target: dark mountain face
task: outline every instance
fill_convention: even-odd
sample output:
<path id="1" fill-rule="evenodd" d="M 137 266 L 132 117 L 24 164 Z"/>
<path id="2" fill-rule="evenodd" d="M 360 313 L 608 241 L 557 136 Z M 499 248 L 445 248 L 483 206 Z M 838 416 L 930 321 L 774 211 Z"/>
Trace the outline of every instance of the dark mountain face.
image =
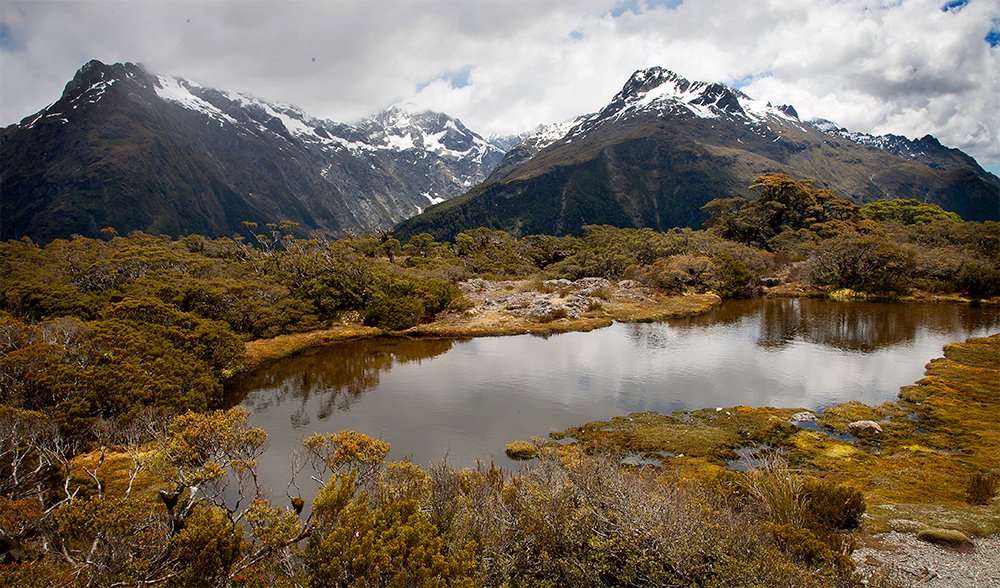
<path id="1" fill-rule="evenodd" d="M 122 234 L 134 230 L 179 235 L 195 232 L 213 236 L 245 233 L 242 221 L 273 222 L 286 219 L 299 222 L 305 232 L 336 234 L 402 221 L 433 203 L 461 193 L 484 178 L 502 158 L 503 152 L 452 118 L 440 113 L 410 113 L 393 108 L 355 126 L 314 119 L 290 105 L 267 103 L 245 95 L 205 88 L 184 80 L 155 75 L 132 63 L 105 65 L 94 60 L 80 69 L 59 100 L 44 110 L 0 131 L 0 187 L 2 194 L 0 238 L 28 236 L 42 242 L 76 233 L 92 236 L 109 225 Z"/>
<path id="2" fill-rule="evenodd" d="M 677 226 L 700 226 L 704 218 L 699 208 L 713 198 L 741 193 L 759 174 L 782 171 L 796 177 L 810 178 L 859 203 L 885 198 L 915 198 L 932 202 L 974 221 L 1000 218 L 1000 179 L 984 171 L 969 155 L 943 146 L 931 136 L 913 141 L 897 136 L 875 137 L 841 130 L 827 121 L 803 122 L 791 106 L 771 106 L 724 85 L 692 82 L 659 67 L 636 72 L 603 110 L 547 129 L 515 146 L 483 185 L 462 196 L 436 206 L 399 225 L 400 236 L 426 231 L 443 238 L 469 227 L 484 226 L 521 233 L 578 233 L 586 223 L 665 229 Z"/>

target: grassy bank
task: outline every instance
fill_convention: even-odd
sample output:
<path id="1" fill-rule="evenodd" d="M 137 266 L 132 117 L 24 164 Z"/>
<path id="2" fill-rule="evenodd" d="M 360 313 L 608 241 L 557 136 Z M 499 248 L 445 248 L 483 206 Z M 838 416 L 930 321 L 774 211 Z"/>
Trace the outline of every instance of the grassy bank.
<path id="1" fill-rule="evenodd" d="M 251 341 L 246 344 L 246 355 L 244 363 L 244 369 L 251 370 L 269 362 L 296 354 L 308 349 L 345 341 L 373 337 L 383 334 L 382 330 L 377 328 L 358 325 L 341 325 L 329 328 L 301 333 L 282 335 L 273 338 Z"/>

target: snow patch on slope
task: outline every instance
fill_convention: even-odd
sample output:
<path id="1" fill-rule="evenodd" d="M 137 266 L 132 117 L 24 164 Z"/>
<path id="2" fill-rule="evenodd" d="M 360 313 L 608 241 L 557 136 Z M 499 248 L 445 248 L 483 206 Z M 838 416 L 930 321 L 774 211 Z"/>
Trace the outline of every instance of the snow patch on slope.
<path id="1" fill-rule="evenodd" d="M 156 94 L 162 99 L 176 103 L 191 110 L 201 113 L 218 120 L 223 120 L 233 124 L 237 124 L 236 120 L 208 102 L 192 94 L 186 85 L 193 85 L 188 82 L 174 78 L 157 76 L 155 90 Z"/>

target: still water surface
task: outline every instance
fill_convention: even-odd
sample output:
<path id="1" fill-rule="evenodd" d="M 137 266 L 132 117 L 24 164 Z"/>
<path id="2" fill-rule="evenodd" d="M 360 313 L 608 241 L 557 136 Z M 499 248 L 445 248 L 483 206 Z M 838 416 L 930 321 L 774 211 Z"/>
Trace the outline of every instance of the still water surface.
<path id="1" fill-rule="evenodd" d="M 253 421 L 269 432 L 270 446 L 261 463 L 264 483 L 282 489 L 288 478 L 289 452 L 311 433 L 352 429 L 390 441 L 390 459 L 409 458 L 422 466 L 445 459 L 456 467 L 473 466 L 479 460 L 517 467 L 502 453 L 507 442 L 637 411 L 662 411 L 740 405 L 821 408 L 850 399 L 872 404 L 895 399 L 899 388 L 921 378 L 927 361 L 941 355 L 944 343 L 1000 332 L 1000 308 L 945 304 L 840 303 L 822 300 L 765 300 L 730 302 L 703 316 L 650 324 L 620 324 L 588 333 L 445 340 L 370 339 L 318 349 L 271 365 L 238 381 L 232 391 L 253 414 Z"/>

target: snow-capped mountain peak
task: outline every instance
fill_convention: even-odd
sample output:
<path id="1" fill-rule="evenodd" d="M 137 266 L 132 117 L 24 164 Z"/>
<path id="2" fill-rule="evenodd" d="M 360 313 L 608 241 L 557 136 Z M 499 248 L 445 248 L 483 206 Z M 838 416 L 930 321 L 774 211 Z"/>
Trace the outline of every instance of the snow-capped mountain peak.
<path id="1" fill-rule="evenodd" d="M 417 153 L 429 152 L 439 156 L 454 159 L 471 158 L 478 161 L 490 157 L 497 158 L 502 157 L 503 151 L 476 133 L 467 128 L 460 120 L 442 113 L 416 109 L 411 105 L 393 105 L 358 125 L 370 138 L 371 145 L 399 151 L 412 150 Z"/>
<path id="2" fill-rule="evenodd" d="M 85 186 L 105 186 L 104 170 L 115 170 L 116 193 L 166 191 L 168 198 L 158 194 L 149 201 L 169 205 L 187 198 L 188 204 L 150 216 L 170 218 L 173 225 L 155 230 L 174 231 L 174 224 L 216 234 L 242 230 L 241 220 L 293 219 L 310 229 L 335 231 L 360 230 L 403 220 L 427 206 L 460 194 L 483 179 L 503 157 L 503 151 L 447 114 L 392 107 L 354 125 L 310 116 L 292 104 L 263 100 L 246 93 L 214 89 L 190 80 L 151 72 L 135 63 L 105 64 L 95 60 L 79 69 L 56 102 L 4 131 L 20 141 L 44 141 L 69 147 L 52 152 L 74 164 L 60 164 L 61 168 L 78 169 L 77 159 L 93 160 L 95 151 L 80 155 L 93 142 L 116 145 L 114 149 L 97 149 L 97 156 L 109 159 L 103 166 L 88 165 L 94 176 Z M 20 184 L 8 180 L 4 194 L 22 184 L 26 195 L 34 193 L 47 172 L 29 157 L 23 165 L 36 171 L 18 176 Z M 172 148 L 152 148 L 148 137 L 157 137 L 157 146 L 170 144 Z M 66 179 L 67 194 L 82 189 Z M 122 221 L 122 229 L 148 228 L 149 224 L 127 225 Z M 199 198 L 209 198 L 209 205 L 191 205 Z M 122 207 L 109 205 L 106 216 Z M 108 226 L 114 221 L 93 221 Z"/>
<path id="3" fill-rule="evenodd" d="M 688 80 L 672 71 L 659 67 L 636 71 L 608 107 L 615 111 L 622 113 L 632 110 L 655 109 L 668 110 L 677 105 L 685 107 L 694 115 L 702 118 L 741 117 L 761 122 L 772 116 L 797 121 L 797 114 L 791 106 L 774 107 L 770 103 L 753 99 L 738 90 L 722 84 Z"/>
<path id="4" fill-rule="evenodd" d="M 624 120 L 634 116 L 652 113 L 658 116 L 677 116 L 710 119 L 726 119 L 748 125 L 766 126 L 772 123 L 790 123 L 798 126 L 800 122 L 795 109 L 789 105 L 775 106 L 768 102 L 754 99 L 738 90 L 722 84 L 689 80 L 663 67 L 652 67 L 634 72 L 622 89 L 605 108 L 594 114 L 578 119 L 575 125 L 565 133 L 563 138 L 570 140 L 604 124 Z"/>

